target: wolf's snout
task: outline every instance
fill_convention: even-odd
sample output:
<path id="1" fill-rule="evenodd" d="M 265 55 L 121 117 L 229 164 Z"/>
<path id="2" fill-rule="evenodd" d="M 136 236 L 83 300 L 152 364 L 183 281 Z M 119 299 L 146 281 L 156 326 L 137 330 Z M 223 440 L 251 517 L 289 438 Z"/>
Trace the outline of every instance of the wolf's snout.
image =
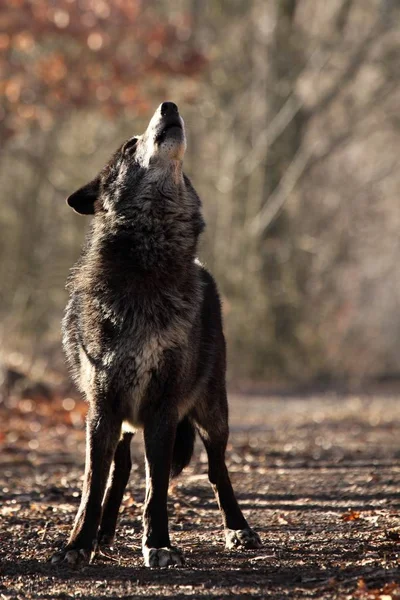
<path id="1" fill-rule="evenodd" d="M 160 108 L 161 116 L 165 117 L 171 116 L 175 116 L 179 114 L 178 108 L 176 104 L 172 102 L 163 102 Z"/>
<path id="2" fill-rule="evenodd" d="M 178 106 L 172 102 L 164 102 L 159 105 L 154 114 L 144 135 L 139 152 L 136 152 L 136 160 L 140 159 L 140 152 L 142 152 L 142 164 L 147 167 L 151 161 L 166 160 L 182 160 L 186 149 L 186 142 L 184 126 L 184 122 L 179 113 Z"/>

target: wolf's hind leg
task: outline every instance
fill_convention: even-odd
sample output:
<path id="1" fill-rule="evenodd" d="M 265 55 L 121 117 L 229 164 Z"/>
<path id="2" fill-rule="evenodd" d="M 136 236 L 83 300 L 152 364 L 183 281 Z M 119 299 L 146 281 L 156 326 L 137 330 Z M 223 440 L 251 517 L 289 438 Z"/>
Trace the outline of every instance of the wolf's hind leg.
<path id="1" fill-rule="evenodd" d="M 74 567 L 83 562 L 90 562 L 95 552 L 97 545 L 97 536 L 102 510 L 102 503 L 111 465 L 120 436 L 122 422 L 111 411 L 104 414 L 98 415 L 94 410 L 90 409 L 87 420 L 86 462 L 83 488 L 80 506 L 76 516 L 72 532 L 65 548 L 54 555 L 50 561 L 54 564 L 64 563 Z"/>
<path id="2" fill-rule="evenodd" d="M 201 411 L 195 418 L 200 436 L 204 444 L 208 458 L 208 476 L 216 497 L 222 516 L 225 531 L 226 543 L 227 548 L 241 547 L 246 548 L 260 548 L 262 544 L 258 534 L 251 529 L 242 513 L 234 493 L 225 461 L 225 454 L 229 432 L 227 417 L 227 409 L 225 392 L 221 399 L 220 410 L 217 415 L 212 411 Z M 217 406 L 213 405 L 214 411 Z"/>
<path id="3" fill-rule="evenodd" d="M 129 479 L 132 465 L 130 447 L 133 433 L 126 432 L 118 444 L 115 452 L 111 475 L 103 504 L 103 509 L 98 539 L 100 545 L 112 545 L 114 539 L 119 510 L 125 489 Z"/>

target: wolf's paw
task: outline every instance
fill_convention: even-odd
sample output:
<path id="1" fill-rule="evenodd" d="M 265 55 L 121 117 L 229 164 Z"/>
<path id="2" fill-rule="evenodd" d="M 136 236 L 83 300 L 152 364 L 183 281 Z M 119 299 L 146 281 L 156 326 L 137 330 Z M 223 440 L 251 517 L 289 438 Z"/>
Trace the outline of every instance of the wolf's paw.
<path id="1" fill-rule="evenodd" d="M 119 562 L 120 559 L 118 550 L 114 543 L 115 541 L 115 535 L 104 535 L 99 537 L 97 546 L 96 551 L 96 557 L 109 561 L 115 562 Z"/>
<path id="2" fill-rule="evenodd" d="M 145 565 L 149 567 L 160 567 L 179 566 L 183 566 L 184 562 L 182 553 L 179 549 L 174 547 L 156 548 L 150 548 L 144 545 L 143 549 L 143 553 Z"/>
<path id="3" fill-rule="evenodd" d="M 104 535 L 99 536 L 97 544 L 97 550 L 108 550 L 112 549 L 114 545 L 115 537 L 114 535 L 102 534 Z"/>
<path id="4" fill-rule="evenodd" d="M 262 543 L 260 538 L 258 534 L 253 530 L 249 528 L 239 530 L 235 530 L 229 529 L 225 530 L 226 540 L 226 548 L 229 549 L 257 549 L 262 547 Z"/>
<path id="5" fill-rule="evenodd" d="M 77 567 L 81 566 L 85 564 L 89 564 L 92 558 L 93 552 L 90 550 L 85 549 L 81 549 L 65 548 L 66 549 L 57 552 L 52 556 L 50 560 L 51 564 L 58 566 L 62 566 Z"/>

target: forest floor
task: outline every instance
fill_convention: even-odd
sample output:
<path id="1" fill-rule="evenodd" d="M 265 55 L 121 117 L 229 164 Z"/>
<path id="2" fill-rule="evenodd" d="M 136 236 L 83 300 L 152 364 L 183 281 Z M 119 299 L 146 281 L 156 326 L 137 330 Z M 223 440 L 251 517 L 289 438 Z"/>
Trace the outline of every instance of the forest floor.
<path id="1" fill-rule="evenodd" d="M 227 458 L 235 490 L 250 524 L 262 535 L 263 549 L 248 551 L 226 551 L 218 509 L 208 482 L 205 452 L 198 444 L 190 467 L 171 485 L 169 497 L 170 526 L 173 542 L 183 550 L 187 562 L 184 568 L 146 569 L 141 558 L 141 513 L 144 496 L 144 469 L 140 438 L 132 446 L 134 466 L 122 508 L 113 558 L 99 557 L 90 565 L 78 570 L 50 565 L 47 558 L 65 542 L 77 509 L 82 481 L 84 454 L 84 405 L 69 398 L 9 400 L 0 404 L 1 445 L 0 494 L 0 599 L 57 599 L 166 598 L 310 598 L 380 600 L 400 599 L 400 404 L 397 394 L 379 392 L 367 394 L 283 394 L 279 395 L 231 394 L 231 435 Z"/>

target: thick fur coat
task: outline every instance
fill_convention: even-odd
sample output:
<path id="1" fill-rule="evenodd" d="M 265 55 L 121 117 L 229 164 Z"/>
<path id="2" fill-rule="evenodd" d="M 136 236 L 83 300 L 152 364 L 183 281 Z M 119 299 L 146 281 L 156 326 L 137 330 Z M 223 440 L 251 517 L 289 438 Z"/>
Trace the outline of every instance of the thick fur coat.
<path id="1" fill-rule="evenodd" d="M 205 444 L 209 458 L 209 475 L 222 511 L 228 546 L 259 547 L 259 537 L 248 526 L 235 500 L 224 460 L 228 432 L 225 381 L 225 349 L 219 296 L 213 278 L 196 259 L 198 238 L 204 227 L 200 199 L 181 168 L 186 145 L 183 121 L 174 103 L 163 103 L 157 110 L 144 134 L 130 139 L 119 149 L 95 179 L 68 198 L 69 205 L 81 214 L 94 214 L 94 219 L 81 256 L 67 283 L 70 296 L 63 323 L 63 343 L 73 377 L 89 404 L 86 470 L 81 505 L 67 546 L 53 557 L 53 563 L 66 562 L 73 564 L 92 558 L 99 544 L 110 543 L 114 536 L 118 511 L 131 466 L 129 444 L 135 430 L 143 428 L 147 470 L 147 488 L 144 515 L 143 553 L 146 565 L 182 564 L 182 554 L 170 544 L 166 503 L 169 476 L 178 474 L 190 460 L 196 429 Z"/>

